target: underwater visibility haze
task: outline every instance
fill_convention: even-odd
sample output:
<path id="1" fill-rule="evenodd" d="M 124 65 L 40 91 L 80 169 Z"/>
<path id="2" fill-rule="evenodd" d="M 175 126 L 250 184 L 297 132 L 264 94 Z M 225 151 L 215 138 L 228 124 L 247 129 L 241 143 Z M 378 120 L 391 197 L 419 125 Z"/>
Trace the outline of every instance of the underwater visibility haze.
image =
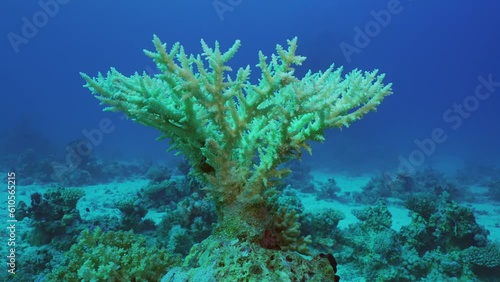
<path id="1" fill-rule="evenodd" d="M 2 3 L 2 93 L 0 165 L 5 177 L 0 250 L 5 263 L 0 275 L 2 281 L 463 281 L 499 281 L 500 265 L 500 98 L 500 4 L 494 1 L 473 2 L 392 0 L 362 1 L 249 1 L 245 0 L 175 1 L 101 1 L 41 0 L 29 3 L 10 1 Z"/>

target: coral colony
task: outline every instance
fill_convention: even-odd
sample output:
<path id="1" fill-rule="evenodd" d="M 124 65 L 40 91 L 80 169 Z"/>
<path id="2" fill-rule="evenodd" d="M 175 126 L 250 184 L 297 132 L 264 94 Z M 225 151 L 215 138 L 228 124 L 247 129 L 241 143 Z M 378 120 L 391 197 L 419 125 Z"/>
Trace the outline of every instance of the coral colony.
<path id="1" fill-rule="evenodd" d="M 121 111 L 135 121 L 157 129 L 162 133 L 160 139 L 167 138 L 172 142 L 171 149 L 186 157 L 192 168 L 191 173 L 204 185 L 208 196 L 215 204 L 218 222 L 211 236 L 192 248 L 183 265 L 170 270 L 163 280 L 183 279 L 193 281 L 203 275 L 206 281 L 236 281 L 242 277 L 259 277 L 272 281 L 314 279 L 318 281 L 337 281 L 334 256 L 320 253 L 307 260 L 298 254 L 310 255 L 308 244 L 311 238 L 300 236 L 298 214 L 275 201 L 279 190 L 274 186 L 291 171 L 281 165 L 293 159 L 300 158 L 302 149 L 311 152 L 308 141 L 323 141 L 325 129 L 346 127 L 377 107 L 385 97 L 391 94 L 391 84 L 383 84 L 384 75 L 375 70 L 370 72 L 355 70 L 342 77 L 342 69 L 332 66 L 323 72 L 308 72 L 302 79 L 294 76 L 294 66 L 300 66 L 306 57 L 296 55 L 297 38 L 288 41 L 288 49 L 277 44 L 276 53 L 269 58 L 260 51 L 258 65 L 261 77 L 255 85 L 250 82 L 251 69 L 248 65 L 235 71 L 227 64 L 241 45 L 237 40 L 228 51 L 222 52 L 218 43 L 212 48 L 202 41 L 203 54 L 199 55 L 188 55 L 179 43 L 174 43 L 169 51 L 156 35 L 153 41 L 156 51 L 145 51 L 155 62 L 161 73 L 154 76 L 136 73 L 129 77 L 112 68 L 105 76 L 100 74 L 94 79 L 82 73 L 87 86 L 101 103 L 108 105 L 106 111 Z"/>
<path id="2" fill-rule="evenodd" d="M 295 55 L 296 39 L 289 41 L 287 48 L 277 46 L 277 53 L 269 58 L 259 53 L 258 80 L 250 82 L 250 67 L 245 67 L 233 72 L 227 62 L 236 52 L 239 42 L 223 54 L 217 44 L 212 49 L 202 42 L 202 55 L 187 55 L 181 45 L 175 44 L 169 49 L 155 37 L 156 52 L 145 51 L 156 62 L 160 71 L 153 76 L 135 74 L 127 78 L 113 69 L 105 76 L 90 77 L 84 74 L 86 85 L 112 111 L 119 111 L 139 122 L 159 129 L 172 143 L 172 149 L 184 156 L 178 163 L 106 160 L 89 153 L 78 160 L 79 164 L 59 171 L 52 170 L 52 159 L 38 154 L 36 149 L 30 148 L 15 156 L 21 165 L 8 175 L 8 225 L 4 233 L 10 237 L 2 249 L 6 253 L 7 271 L 0 273 L 0 281 L 151 281 L 172 282 L 183 281 L 336 281 L 398 281 L 497 281 L 500 270 L 500 245 L 498 241 L 498 201 L 500 197 L 500 168 L 468 163 L 453 176 L 426 167 L 413 172 L 381 172 L 360 176 L 346 176 L 315 171 L 299 160 L 303 149 L 310 152 L 308 141 L 322 141 L 324 130 L 346 126 L 377 106 L 383 98 L 391 93 L 390 85 L 382 85 L 382 76 L 372 72 L 355 71 L 341 77 L 341 71 L 332 67 L 321 73 L 308 73 L 300 80 L 292 67 L 301 64 L 305 58 Z M 71 152 L 94 144 L 92 140 L 77 139 L 65 146 Z M 30 195 L 17 193 L 17 185 L 38 187 Z M 33 133 L 32 143 L 43 149 L 47 144 Z M 109 123 L 105 120 L 96 138 L 107 132 Z M 12 144 L 18 144 L 19 139 L 12 138 Z"/>

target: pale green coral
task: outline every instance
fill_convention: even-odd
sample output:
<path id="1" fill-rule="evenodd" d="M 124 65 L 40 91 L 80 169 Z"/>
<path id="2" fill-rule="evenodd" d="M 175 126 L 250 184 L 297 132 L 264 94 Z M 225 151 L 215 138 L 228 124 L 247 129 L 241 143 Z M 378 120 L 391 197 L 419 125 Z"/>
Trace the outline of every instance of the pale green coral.
<path id="1" fill-rule="evenodd" d="M 250 83 L 250 67 L 239 68 L 233 77 L 227 74 L 233 69 L 227 64 L 240 47 L 240 41 L 236 41 L 228 51 L 222 52 L 217 42 L 212 49 L 202 40 L 203 55 L 188 55 L 179 43 L 174 43 L 170 52 L 156 35 L 153 41 L 157 52 L 144 51 L 156 62 L 161 74 L 152 77 L 138 72 L 128 78 L 113 68 L 104 76 L 100 74 L 95 78 L 82 74 L 92 92 L 111 111 L 121 111 L 138 122 L 156 128 L 164 134 L 160 138 L 171 138 L 173 148 L 185 155 L 200 180 L 207 185 L 208 192 L 215 200 L 220 214 L 224 213 L 228 206 L 236 206 L 247 214 L 256 213 L 249 207 L 265 204 L 265 191 L 271 187 L 275 180 L 281 178 L 288 173 L 288 169 L 278 169 L 279 165 L 295 157 L 300 157 L 302 148 L 310 152 L 309 140 L 323 141 L 324 129 L 348 126 L 378 106 L 386 95 L 391 94 L 391 84 L 386 85 L 382 83 L 384 75 L 378 75 L 378 71 L 366 72 L 355 70 L 342 77 L 342 68 L 335 69 L 333 65 L 324 72 L 308 72 L 301 80 L 294 75 L 294 65 L 301 65 L 306 57 L 296 55 L 297 39 L 288 41 L 288 49 L 277 45 L 277 55 L 272 55 L 270 59 L 259 52 L 260 79 L 257 84 Z"/>
<path id="2" fill-rule="evenodd" d="M 78 243 L 72 246 L 70 250 L 66 253 L 66 261 L 65 265 L 55 269 L 48 277 L 48 281 L 158 281 L 167 270 L 180 262 L 179 258 L 171 255 L 166 250 L 156 248 L 153 246 L 148 246 L 144 237 L 135 235 L 131 232 L 115 231 L 103 232 L 100 228 L 96 228 L 94 232 L 86 230 L 80 235 Z"/>
<path id="3" fill-rule="evenodd" d="M 108 105 L 107 111 L 121 111 L 139 123 L 161 130 L 163 138 L 169 138 L 172 142 L 171 148 L 184 155 L 193 167 L 193 173 L 206 187 L 209 197 L 215 201 L 219 219 L 212 240 L 223 240 L 235 238 L 252 243 L 255 248 L 266 233 L 266 224 L 276 217 L 266 204 L 270 197 L 275 194 L 274 184 L 290 171 L 280 165 L 294 158 L 300 158 L 302 149 L 312 151 L 307 141 L 323 141 L 325 129 L 346 127 L 377 107 L 386 96 L 391 94 L 391 84 L 383 85 L 384 76 L 377 71 L 363 72 L 355 70 L 342 77 L 342 68 L 335 69 L 333 65 L 325 71 L 314 73 L 309 71 L 301 80 L 294 75 L 294 66 L 301 65 L 306 57 L 296 55 L 297 39 L 288 41 L 288 48 L 277 45 L 277 53 L 268 58 L 260 51 L 258 66 L 261 75 L 256 85 L 250 82 L 250 67 L 239 68 L 233 75 L 228 75 L 232 70 L 228 63 L 240 46 L 240 41 L 236 41 L 226 52 L 222 52 L 218 43 L 212 48 L 202 41 L 202 55 L 188 55 L 179 43 L 175 43 L 169 51 L 156 35 L 153 42 L 157 52 L 145 51 L 155 62 L 161 73 L 154 76 L 136 73 L 128 77 L 113 68 L 104 76 L 100 73 L 95 79 L 83 74 L 87 86 L 101 102 Z M 286 249 L 306 250 L 303 246 L 306 241 L 299 236 L 297 217 L 291 213 L 283 213 L 282 235 L 286 235 Z"/>

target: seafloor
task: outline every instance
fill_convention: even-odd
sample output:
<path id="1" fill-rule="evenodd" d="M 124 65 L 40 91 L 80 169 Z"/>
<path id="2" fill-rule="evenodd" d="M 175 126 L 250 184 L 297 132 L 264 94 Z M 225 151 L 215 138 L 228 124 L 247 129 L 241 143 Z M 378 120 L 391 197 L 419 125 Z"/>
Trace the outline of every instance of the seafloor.
<path id="1" fill-rule="evenodd" d="M 332 253 L 338 262 L 338 274 L 342 281 L 497 281 L 500 268 L 500 168 L 478 164 L 469 164 L 446 174 L 432 168 L 424 168 L 413 173 L 384 172 L 368 173 L 331 172 L 326 169 L 314 169 L 303 163 L 296 163 L 291 166 L 294 172 L 278 187 L 283 191 L 279 202 L 298 213 L 303 236 L 311 235 L 312 241 L 310 245 L 312 253 Z M 85 165 L 56 174 L 47 175 L 50 165 L 37 159 L 29 163 L 19 163 L 16 169 L 15 254 L 16 275 L 9 275 L 7 269 L 0 274 L 2 281 L 56 281 L 60 279 L 90 281 L 92 276 L 99 277 L 94 281 L 121 281 L 112 279 L 115 272 L 124 271 L 137 275 L 148 274 L 144 281 L 158 280 L 172 267 L 179 264 L 194 243 L 198 243 L 210 235 L 213 223 L 217 221 L 213 204 L 204 198 L 204 190 L 195 180 L 186 174 L 190 169 L 185 163 L 161 165 L 141 162 L 108 162 L 90 158 Z M 11 254 L 7 239 L 0 246 L 2 254 Z M 1 238 L 12 238 L 12 230 L 1 228 Z M 125 253 L 139 252 L 125 263 Z M 148 265 L 145 255 L 150 255 L 155 267 Z M 6 223 L 8 214 L 2 212 L 2 220 Z M 113 269 L 113 263 L 121 266 Z"/>

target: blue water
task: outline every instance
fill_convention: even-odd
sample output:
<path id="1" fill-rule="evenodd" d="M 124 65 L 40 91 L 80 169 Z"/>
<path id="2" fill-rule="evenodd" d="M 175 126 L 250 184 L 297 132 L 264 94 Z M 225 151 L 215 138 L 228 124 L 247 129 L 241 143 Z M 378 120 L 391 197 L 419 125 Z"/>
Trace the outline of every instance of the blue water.
<path id="1" fill-rule="evenodd" d="M 358 68 L 365 70 L 379 69 L 387 74 L 386 81 L 393 83 L 394 94 L 386 99 L 376 113 L 372 113 L 346 130 L 329 130 L 325 144 L 313 144 L 313 156 L 305 159 L 316 165 L 352 169 L 397 169 L 404 158 L 417 167 L 472 161 L 498 165 L 500 133 L 499 113 L 500 99 L 500 16 L 500 4 L 496 1 L 362 1 L 274 1 L 250 0 L 232 1 L 61 1 L 48 1 L 2 1 L 0 33 L 4 36 L 0 46 L 2 98 L 0 155 L 15 154 L 30 146 L 42 152 L 64 154 L 64 144 L 85 137 L 82 131 L 92 132 L 104 118 L 110 119 L 114 130 L 104 135 L 99 145 L 95 147 L 95 154 L 105 158 L 138 159 L 165 159 L 173 156 L 163 153 L 169 143 L 153 141 L 159 135 L 156 131 L 120 118 L 119 114 L 103 113 L 102 108 L 83 85 L 79 72 L 84 72 L 92 76 L 108 70 L 112 66 L 127 74 L 155 66 L 141 51 L 152 48 L 151 40 L 154 33 L 169 44 L 180 41 L 190 53 L 199 53 L 201 37 L 211 44 L 217 39 L 224 49 L 238 38 L 244 44 L 231 64 L 235 67 L 256 64 L 258 49 L 270 55 L 276 44 L 286 44 L 286 39 L 299 36 L 299 53 L 309 58 L 296 74 L 301 75 L 309 69 L 316 71 L 325 69 L 332 63 L 343 65 L 346 71 Z M 480 100 L 474 90 L 482 84 L 479 77 L 496 82 L 488 89 L 483 86 Z M 453 106 L 465 103 L 465 111 L 459 114 Z M 355 53 L 347 54 L 340 46 L 357 48 Z M 439 142 L 428 143 L 436 128 Z"/>
<path id="2" fill-rule="evenodd" d="M 461 199 L 496 205 L 500 162 L 500 3 L 494 0 L 476 1 L 363 0 L 356 1 L 300 0 L 218 0 L 200 1 L 186 0 L 112 1 L 41 0 L 37 1 L 1 1 L 0 6 L 0 65 L 1 98 L 0 123 L 0 170 L 33 169 L 33 175 L 19 175 L 20 180 L 44 190 L 57 178 L 32 168 L 46 160 L 68 164 L 68 144 L 84 139 L 90 140 L 92 155 L 98 160 L 105 160 L 107 168 L 115 166 L 109 160 L 118 160 L 147 166 L 177 160 L 172 152 L 165 152 L 169 145 L 168 140 L 154 141 L 160 135 L 157 131 L 126 119 L 119 113 L 102 112 L 103 107 L 84 86 L 80 71 L 93 77 L 114 67 L 124 74 L 139 72 L 155 73 L 155 64 L 143 53 L 144 49 L 153 50 L 152 38 L 155 34 L 170 47 L 175 42 L 181 42 L 188 53 L 201 54 L 200 38 L 212 45 L 217 40 L 225 50 L 236 40 L 241 40 L 242 46 L 229 64 L 235 69 L 249 65 L 253 68 L 251 80 L 255 83 L 260 75 L 256 67 L 259 49 L 268 55 L 275 51 L 276 44 L 286 45 L 286 40 L 298 36 L 298 54 L 308 57 L 303 66 L 296 68 L 296 75 L 301 78 L 309 69 L 315 72 L 327 69 L 332 63 L 348 72 L 354 69 L 370 70 L 377 69 L 386 74 L 385 82 L 392 83 L 394 94 L 386 98 L 376 112 L 370 113 L 349 128 L 327 130 L 324 144 L 312 143 L 313 155 L 303 154 L 304 163 L 319 175 L 350 175 L 342 184 L 349 188 L 358 188 L 349 177 L 384 174 L 389 179 L 408 179 L 407 171 L 411 172 L 434 168 L 451 176 L 475 194 Z M 82 186 L 99 183 L 97 178 L 90 174 L 84 181 L 69 182 L 68 186 Z M 484 206 L 482 217 L 495 217 L 498 212 L 491 206 Z M 487 221 L 492 235 L 498 238 L 498 225 Z M 130 174 L 113 171 L 123 178 L 101 177 L 107 180 L 124 180 Z M 350 198 L 352 191 L 348 191 L 341 197 Z M 31 167 L 30 156 L 36 156 Z M 343 198 L 334 198 L 339 204 Z M 25 190 L 22 197 L 29 198 Z"/>

